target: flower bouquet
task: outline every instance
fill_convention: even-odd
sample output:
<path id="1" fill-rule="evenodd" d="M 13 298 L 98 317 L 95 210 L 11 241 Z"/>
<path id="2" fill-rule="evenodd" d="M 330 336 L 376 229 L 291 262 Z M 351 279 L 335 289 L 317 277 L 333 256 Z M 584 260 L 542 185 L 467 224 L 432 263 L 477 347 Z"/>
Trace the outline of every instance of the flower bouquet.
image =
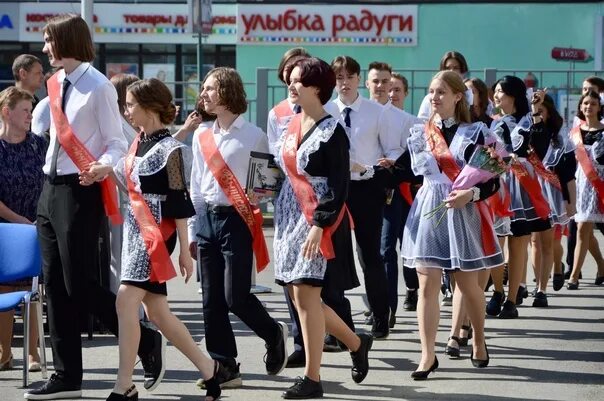
<path id="1" fill-rule="evenodd" d="M 503 157 L 496 157 L 507 152 L 502 152 L 488 146 L 478 145 L 472 155 L 455 180 L 452 186 L 452 190 L 469 189 L 477 184 L 486 182 L 494 177 L 498 176 L 509 170 L 509 165 L 511 161 L 511 157 L 507 156 Z M 434 209 L 423 215 L 429 219 L 433 218 L 438 215 L 435 227 L 439 225 L 446 214 L 447 210 L 445 200 Z"/>

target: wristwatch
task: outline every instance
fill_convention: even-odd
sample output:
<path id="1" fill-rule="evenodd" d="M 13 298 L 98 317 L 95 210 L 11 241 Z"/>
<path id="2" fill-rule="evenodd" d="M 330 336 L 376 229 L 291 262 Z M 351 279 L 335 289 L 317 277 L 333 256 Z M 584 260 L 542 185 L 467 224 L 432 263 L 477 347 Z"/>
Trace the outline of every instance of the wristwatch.
<path id="1" fill-rule="evenodd" d="M 471 188 L 471 189 L 473 193 L 472 200 L 472 202 L 476 202 L 480 200 L 480 190 L 477 186 Z"/>

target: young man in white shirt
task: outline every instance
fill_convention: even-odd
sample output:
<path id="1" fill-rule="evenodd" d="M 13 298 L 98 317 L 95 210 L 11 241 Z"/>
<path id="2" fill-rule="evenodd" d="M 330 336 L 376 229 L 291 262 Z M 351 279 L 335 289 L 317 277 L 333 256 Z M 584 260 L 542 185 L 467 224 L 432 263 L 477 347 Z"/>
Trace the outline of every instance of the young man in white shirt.
<path id="1" fill-rule="evenodd" d="M 398 241 L 402 241 L 403 228 L 410 208 L 410 204 L 401 191 L 405 188 L 410 192 L 410 186 L 400 188 L 392 175 L 387 191 L 387 200 L 384 209 L 384 214 L 381 237 L 381 253 L 383 257 L 387 274 L 390 312 L 389 327 L 393 328 L 395 324 L 395 316 L 398 304 L 398 268 L 397 245 Z M 392 68 L 385 62 L 373 62 L 369 65 L 367 79 L 365 84 L 372 100 L 384 106 L 385 110 L 389 117 L 390 125 L 389 132 L 399 138 L 401 149 L 407 149 L 407 139 L 414 124 L 421 122 L 418 118 L 396 107 L 389 100 L 390 90 L 392 86 Z M 407 293 L 404 305 L 405 310 L 415 310 L 417 299 L 418 280 L 415 270 L 404 266 L 404 274 L 407 287 Z M 410 194 L 405 194 L 408 198 Z"/>
<path id="2" fill-rule="evenodd" d="M 44 29 L 44 53 L 48 55 L 51 66 L 63 69 L 49 79 L 49 87 L 57 88 L 55 97 L 50 99 L 54 108 L 51 119 L 50 142 L 43 169 L 46 179 L 38 206 L 37 226 L 41 249 L 48 307 L 48 317 L 55 372 L 40 388 L 28 390 L 24 395 L 25 399 L 42 400 L 80 397 L 83 372 L 80 322 L 85 313 L 92 313 L 98 317 L 106 328 L 117 336 L 118 322 L 115 307 L 115 295 L 96 281 L 99 233 L 105 205 L 98 173 L 94 168 L 89 167 L 93 160 L 105 165 L 114 165 L 126 153 L 127 145 L 121 130 L 116 91 L 108 79 L 90 64 L 95 57 L 94 48 L 86 22 L 77 15 L 63 15 L 51 19 Z M 163 375 L 163 351 L 165 342 L 157 331 L 141 326 L 141 340 L 138 352 L 144 365 L 146 378 L 145 387 L 157 386 Z M 87 151 L 91 156 L 83 166 L 80 156 Z M 74 136 L 66 135 L 70 130 Z"/>
<path id="3" fill-rule="evenodd" d="M 325 106 L 326 110 L 342 123 L 350 139 L 351 181 L 347 203 L 355 224 L 355 236 L 361 266 L 364 274 L 366 291 L 370 307 L 373 312 L 372 334 L 376 338 L 386 338 L 389 333 L 389 311 L 386 274 L 382 257 L 380 253 L 380 243 L 384 205 L 386 197 L 386 182 L 389 174 L 387 170 L 401 154 L 400 136 L 390 130 L 390 120 L 389 113 L 382 105 L 362 97 L 358 92 L 360 80 L 360 67 L 357 61 L 347 56 L 338 56 L 332 62 L 332 67 L 336 75 L 336 90 L 339 96 Z"/>
<path id="4" fill-rule="evenodd" d="M 191 198 L 197 214 L 189 220 L 190 254 L 196 258 L 199 251 L 203 293 L 203 307 L 206 347 L 212 358 L 221 362 L 222 367 L 216 377 L 222 388 L 241 387 L 241 377 L 236 359 L 238 354 L 234 335 L 229 318 L 229 312 L 235 314 L 266 343 L 267 352 L 265 360 L 267 374 L 276 375 L 284 368 L 287 361 L 286 341 L 288 332 L 287 325 L 272 318 L 255 295 L 250 293 L 254 253 L 257 265 L 261 268 L 268 260 L 261 261 L 261 255 L 264 249 L 261 222 L 249 217 L 259 211 L 247 198 L 243 190 L 246 184 L 251 151 L 268 153 L 267 135 L 259 128 L 246 120 L 243 116 L 247 109 L 246 95 L 239 75 L 233 68 L 219 67 L 209 72 L 204 81 L 200 98 L 204 111 L 217 116 L 213 126 L 202 132 L 195 132 L 193 140 L 193 167 L 191 177 Z"/>

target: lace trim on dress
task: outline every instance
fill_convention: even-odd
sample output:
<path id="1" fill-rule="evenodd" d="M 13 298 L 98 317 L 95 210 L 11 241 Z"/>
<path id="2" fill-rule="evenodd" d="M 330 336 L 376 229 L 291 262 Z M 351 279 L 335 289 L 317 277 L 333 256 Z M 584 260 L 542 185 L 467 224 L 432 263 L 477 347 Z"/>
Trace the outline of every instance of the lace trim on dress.
<path id="1" fill-rule="evenodd" d="M 332 117 L 328 117 L 321 121 L 312 134 L 313 138 L 308 139 L 300 145 L 297 154 L 297 162 L 298 172 L 308 177 L 309 175 L 304 171 L 308 163 L 310 155 L 316 152 L 319 148 L 321 144 L 327 142 L 333 134 L 338 123 L 339 122 Z"/>

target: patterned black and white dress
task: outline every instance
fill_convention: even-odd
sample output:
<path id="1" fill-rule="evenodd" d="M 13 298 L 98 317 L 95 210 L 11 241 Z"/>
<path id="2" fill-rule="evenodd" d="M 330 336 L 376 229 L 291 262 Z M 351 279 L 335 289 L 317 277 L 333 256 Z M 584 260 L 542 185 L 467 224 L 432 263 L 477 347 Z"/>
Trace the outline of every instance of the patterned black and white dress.
<path id="1" fill-rule="evenodd" d="M 191 152 L 185 145 L 170 136 L 169 130 L 165 129 L 153 133 L 142 138 L 139 144 L 131 177 L 136 188 L 143 196 L 158 225 L 163 218 L 180 219 L 185 219 L 195 214 L 186 185 L 185 176 L 185 152 Z M 144 289 L 153 293 L 166 294 L 166 283 L 149 282 L 151 270 L 150 259 L 132 210 L 129 204 L 124 224 L 124 236 L 122 250 L 122 260 L 121 281 Z M 115 169 L 116 175 L 120 181 L 125 184 L 125 159 L 121 159 Z M 176 242 L 176 233 L 165 242 L 170 254 L 174 250 Z"/>
<path id="2" fill-rule="evenodd" d="M 328 261 L 320 255 L 310 260 L 303 257 L 302 246 L 306 239 L 311 227 L 302 212 L 289 179 L 286 179 L 275 204 L 275 235 L 273 244 L 274 250 L 275 280 L 279 285 L 294 284 L 308 284 L 322 287 L 328 279 L 329 285 L 345 290 L 358 286 L 359 282 L 356 274 L 352 249 L 351 230 L 347 214 L 331 237 L 336 257 Z M 304 135 L 297 152 L 297 169 L 310 181 L 319 202 L 313 216 L 313 224 L 322 227 L 330 226 L 335 222 L 348 194 L 349 178 L 349 142 L 344 129 L 332 116 L 326 116 Z M 285 172 L 282 152 L 284 135 L 275 145 L 279 156 L 277 161 Z"/>
<path id="3" fill-rule="evenodd" d="M 604 213 L 599 210 L 598 201 L 598 194 L 593 186 L 586 176 L 582 168 L 578 167 L 576 173 L 576 209 L 575 220 L 577 223 L 582 222 L 591 222 L 600 223 L 604 222 Z M 604 130 L 592 131 L 586 131 L 581 128 L 581 134 L 584 146 L 592 164 L 600 179 L 604 179 Z"/>

